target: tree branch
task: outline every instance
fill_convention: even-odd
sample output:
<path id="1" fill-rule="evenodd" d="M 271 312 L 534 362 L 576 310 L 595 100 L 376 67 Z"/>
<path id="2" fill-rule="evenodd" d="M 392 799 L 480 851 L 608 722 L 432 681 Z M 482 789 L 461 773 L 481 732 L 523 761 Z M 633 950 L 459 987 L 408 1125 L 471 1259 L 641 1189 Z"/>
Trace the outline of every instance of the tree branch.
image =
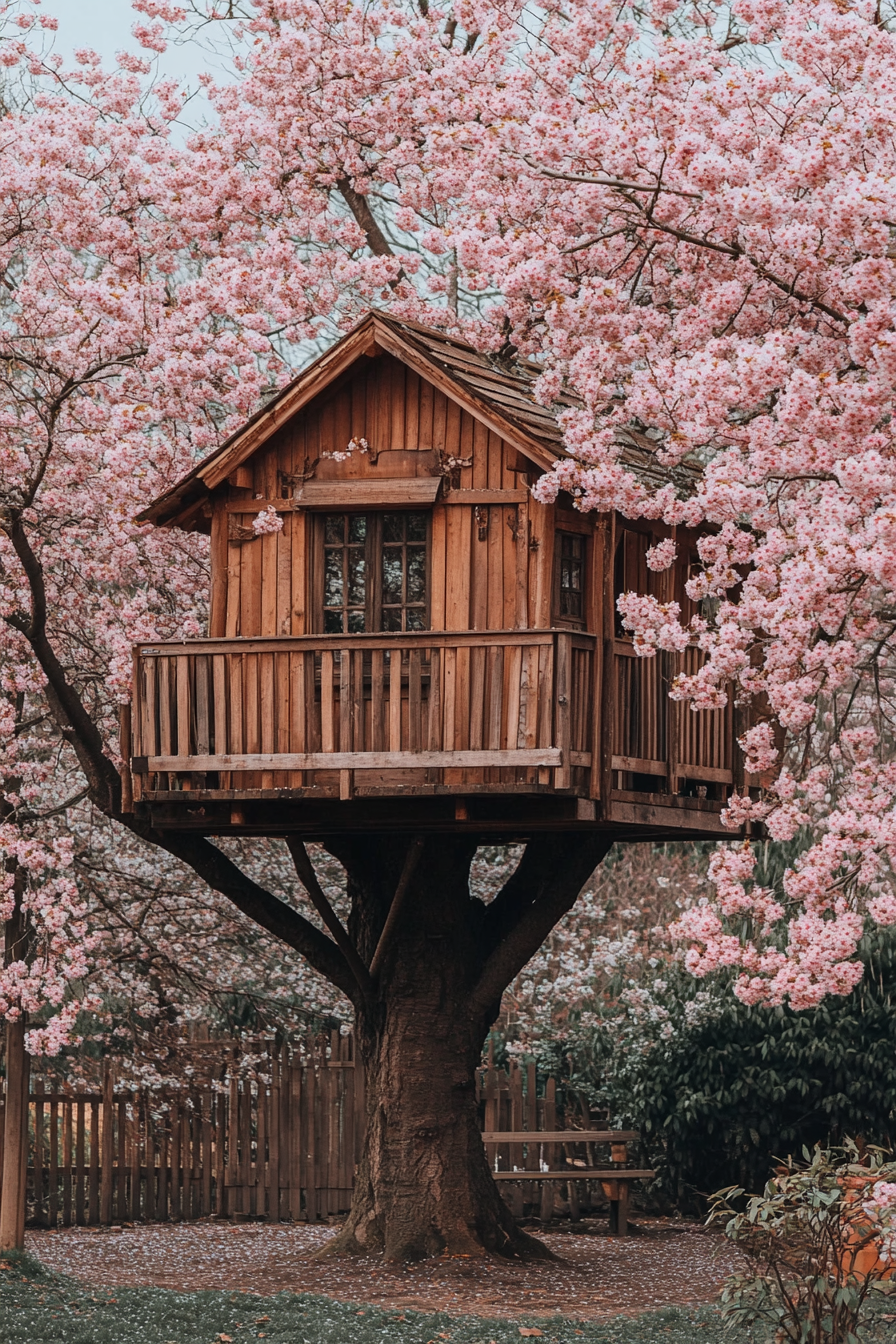
<path id="1" fill-rule="evenodd" d="M 370 977 L 375 981 L 387 952 L 413 876 L 424 848 L 424 838 L 418 838 L 409 847 L 399 882 L 384 925 L 370 964 Z"/>
<path id="2" fill-rule="evenodd" d="M 47 603 L 42 567 L 30 544 L 18 512 L 9 509 L 0 512 L 0 526 L 8 535 L 26 576 L 31 594 L 31 614 L 29 620 L 23 620 L 15 614 L 7 617 L 8 622 L 21 633 L 30 645 L 47 680 L 46 694 L 50 707 L 64 737 L 75 751 L 94 799 L 104 812 L 117 809 L 120 792 L 120 780 L 115 766 L 105 753 L 100 733 L 68 679 L 46 634 Z"/>
<path id="3" fill-rule="evenodd" d="M 371 210 L 366 196 L 357 191 L 348 177 L 337 178 L 336 186 L 352 213 L 358 225 L 364 234 L 369 248 L 375 256 L 395 258 L 395 254 Z M 401 266 L 398 273 L 389 283 L 391 288 L 396 289 L 400 282 L 409 279 Z"/>
<path id="4" fill-rule="evenodd" d="M 546 836 L 530 841 L 519 867 L 487 909 L 483 933 L 491 949 L 471 998 L 469 1010 L 485 1012 L 498 1000 L 506 987 L 538 949 L 558 920 L 572 908 L 584 883 L 612 846 L 614 837 L 599 833 L 577 837 L 566 835 Z"/>
<path id="5" fill-rule="evenodd" d="M 349 936 L 324 893 L 303 842 L 296 837 L 287 837 L 286 842 L 297 872 L 315 908 L 330 931 L 350 970 L 357 987 L 365 997 L 371 997 L 374 989 L 372 977 Z"/>
<path id="6" fill-rule="evenodd" d="M 359 987 L 343 952 L 306 918 L 250 879 L 219 849 L 204 837 L 196 837 L 171 831 L 163 834 L 146 831 L 129 818 L 118 818 L 144 840 L 150 840 L 187 865 L 212 888 L 228 898 L 235 906 L 260 926 L 304 956 L 310 965 L 354 1001 Z"/>
<path id="7" fill-rule="evenodd" d="M 553 179 L 585 184 L 591 184 L 609 188 L 654 194 L 658 192 L 700 201 L 704 199 L 702 193 L 692 192 L 664 186 L 660 183 L 649 183 L 643 184 L 627 182 L 619 179 L 580 174 L 574 174 L 548 168 L 533 162 L 524 156 L 525 162 L 543 176 Z"/>

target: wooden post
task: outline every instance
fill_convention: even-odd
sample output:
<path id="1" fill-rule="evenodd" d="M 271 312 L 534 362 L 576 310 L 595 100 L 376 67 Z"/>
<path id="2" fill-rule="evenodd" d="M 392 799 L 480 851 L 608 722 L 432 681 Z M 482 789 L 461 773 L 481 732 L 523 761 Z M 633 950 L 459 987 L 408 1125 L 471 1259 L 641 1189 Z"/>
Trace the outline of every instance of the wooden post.
<path id="1" fill-rule="evenodd" d="M 120 706 L 120 751 L 122 762 L 120 769 L 121 791 L 121 805 L 123 813 L 132 813 L 134 809 L 134 798 L 131 767 L 132 741 L 132 722 L 130 701 Z"/>
<path id="2" fill-rule="evenodd" d="M 25 1047 L 26 1022 L 23 1018 L 6 1024 L 6 1088 L 5 1099 L 2 1185 L 0 1189 L 0 1252 L 24 1247 L 28 1120 L 28 1057 Z M 14 924 L 15 918 L 7 922 L 7 930 Z"/>
<path id="3" fill-rule="evenodd" d="M 44 1205 L 43 1120 L 44 1104 L 42 1098 L 44 1087 L 43 1080 L 37 1079 L 34 1085 L 35 1100 L 34 1113 L 33 1183 L 35 1220 L 39 1226 L 46 1226 L 46 1217 Z"/>
<path id="4" fill-rule="evenodd" d="M 0 1251 L 24 1248 L 28 1131 L 28 1114 L 29 1058 L 25 1048 L 26 1018 L 24 1013 L 16 1022 L 6 1022 L 6 1065 L 3 1146 L 4 1159 L 0 1189 Z M 14 908 L 11 918 L 6 922 L 4 934 L 4 966 L 27 959 L 27 919 L 22 907 L 26 873 L 11 859 L 14 876 Z"/>
<path id="5" fill-rule="evenodd" d="M 114 1155 L 114 1117 L 113 1082 L 111 1067 L 107 1064 L 104 1069 L 103 1081 L 100 1192 L 100 1222 L 105 1225 L 110 1225 L 112 1220 L 113 1167 Z"/>
<path id="6" fill-rule="evenodd" d="M 559 747 L 562 753 L 560 766 L 554 770 L 554 788 L 559 789 L 568 789 L 571 785 L 571 711 L 570 707 L 571 689 L 571 634 L 564 632 L 556 635 L 555 693 L 556 697 L 555 714 L 555 745 Z"/>

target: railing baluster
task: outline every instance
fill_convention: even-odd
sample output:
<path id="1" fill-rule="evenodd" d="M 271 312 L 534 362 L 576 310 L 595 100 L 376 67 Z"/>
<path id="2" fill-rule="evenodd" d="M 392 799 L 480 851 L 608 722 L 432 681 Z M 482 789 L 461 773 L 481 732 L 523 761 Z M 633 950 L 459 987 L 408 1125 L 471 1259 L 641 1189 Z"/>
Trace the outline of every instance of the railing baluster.
<path id="1" fill-rule="evenodd" d="M 275 681 L 274 654 L 264 653 L 258 656 L 260 739 L 260 749 L 262 753 L 273 754 L 275 747 L 274 729 L 275 717 Z M 261 774 L 261 787 L 267 789 L 273 788 L 273 773 L 268 771 Z"/>
<path id="2" fill-rule="evenodd" d="M 307 714 L 305 680 L 305 666 L 306 654 L 290 652 L 288 656 L 289 668 L 289 728 L 286 751 L 298 753 L 306 750 L 306 732 Z M 302 787 L 304 776 L 302 772 L 291 772 L 286 776 L 288 787 L 296 788 Z"/>
<path id="3" fill-rule="evenodd" d="M 401 668 L 402 654 L 400 648 L 392 647 L 390 654 L 389 718 L 389 750 L 393 752 L 401 751 Z"/>
<path id="4" fill-rule="evenodd" d="M 419 648 L 410 649 L 409 656 L 408 687 L 409 685 L 408 704 L 409 748 L 411 753 L 419 752 L 422 748 L 420 731 L 421 727 L 422 694 L 421 679 L 421 654 Z"/>
<path id="5" fill-rule="evenodd" d="M 491 646 L 488 650 L 487 658 L 488 670 L 488 699 L 487 740 L 485 745 L 488 750 L 501 750 L 501 738 L 503 702 L 503 673 L 504 667 L 503 648 Z"/>
<path id="6" fill-rule="evenodd" d="M 384 724 L 383 720 L 384 710 L 384 657 L 383 650 L 372 650 L 370 679 L 371 689 L 371 721 L 370 744 L 371 749 L 375 751 L 382 751 L 384 747 Z"/>
<path id="7" fill-rule="evenodd" d="M 190 738 L 191 716 L 190 669 L 190 659 L 185 655 L 176 657 L 176 728 L 177 750 L 179 755 L 189 755 L 191 745 Z"/>
<path id="8" fill-rule="evenodd" d="M 355 751 L 368 749 L 364 718 L 364 649 L 354 649 L 352 653 L 352 697 L 353 739 Z"/>
<path id="9" fill-rule="evenodd" d="M 339 727 L 339 750 L 349 753 L 353 748 L 352 731 L 353 727 L 352 704 L 352 658 L 350 650 L 342 649 L 339 653 L 339 700 L 338 705 Z"/>
<path id="10" fill-rule="evenodd" d="M 571 768 L 570 757 L 571 745 L 570 682 L 571 634 L 561 633 L 556 636 L 556 719 L 555 740 L 562 753 L 561 765 L 554 770 L 554 787 L 560 789 L 570 788 L 571 783 Z"/>
<path id="11" fill-rule="evenodd" d="M 326 752 L 334 752 L 336 748 L 335 743 L 334 696 L 334 653 L 328 649 L 321 652 L 321 751 Z"/>
<path id="12" fill-rule="evenodd" d="M 441 657 L 439 648 L 434 648 L 428 651 L 430 669 L 428 715 L 428 735 L 427 749 L 431 751 L 442 750 L 441 690 Z"/>
<path id="13" fill-rule="evenodd" d="M 291 730 L 291 707 L 290 658 L 288 653 L 276 652 L 274 656 L 274 675 L 275 699 L 274 703 L 276 752 L 281 755 L 288 753 Z M 289 787 L 289 775 L 285 772 L 276 772 L 273 781 L 274 788 Z"/>
<path id="14" fill-rule="evenodd" d="M 483 734 L 485 714 L 486 662 L 486 648 L 479 646 L 469 650 L 470 671 L 469 680 L 469 706 L 467 717 L 469 724 L 469 750 L 481 750 L 483 746 Z"/>
<path id="15" fill-rule="evenodd" d="M 210 754 L 211 740 L 209 710 L 208 659 L 204 656 L 200 655 L 195 658 L 194 726 L 193 731 L 198 756 Z M 205 775 L 197 775 L 195 779 L 195 787 L 205 787 Z"/>
<path id="16" fill-rule="evenodd" d="M 506 650 L 505 655 L 506 690 L 506 730 L 503 736 L 503 745 L 508 749 L 517 749 L 521 730 L 521 694 L 522 662 L 522 649 L 518 645 Z"/>
<path id="17" fill-rule="evenodd" d="M 354 715 L 353 710 L 353 659 L 351 650 L 344 648 L 340 651 L 339 738 L 341 751 L 348 752 L 353 750 Z M 351 799 L 353 791 L 353 776 L 351 770 L 339 770 L 339 795 L 341 800 Z"/>
<path id="18" fill-rule="evenodd" d="M 243 673 L 245 661 L 241 654 L 237 654 L 230 660 L 229 677 L 230 705 L 230 754 L 241 754 L 244 750 L 243 721 Z M 238 788 L 239 776 L 235 772 L 229 774 L 228 783 L 231 788 Z"/>
<path id="19" fill-rule="evenodd" d="M 456 699 L 458 650 L 454 648 L 445 648 L 443 653 L 444 673 L 444 697 L 442 709 L 442 743 L 445 750 L 455 750 L 456 736 Z"/>

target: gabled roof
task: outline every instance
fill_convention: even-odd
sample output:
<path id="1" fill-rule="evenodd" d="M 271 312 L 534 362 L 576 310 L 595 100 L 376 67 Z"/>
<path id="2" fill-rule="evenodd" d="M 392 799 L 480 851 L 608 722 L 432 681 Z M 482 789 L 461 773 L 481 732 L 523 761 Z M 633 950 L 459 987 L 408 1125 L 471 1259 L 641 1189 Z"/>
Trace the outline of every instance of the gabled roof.
<path id="1" fill-rule="evenodd" d="M 556 421 L 556 412 L 537 403 L 532 390 L 541 370 L 536 364 L 519 360 L 509 367 L 457 338 L 428 327 L 379 312 L 370 312 L 343 338 L 310 365 L 195 468 L 138 515 L 137 522 L 195 527 L 205 498 L 309 402 L 363 356 L 386 352 L 417 372 L 527 457 L 537 467 L 547 471 L 564 452 L 562 431 Z M 620 433 L 624 460 L 648 475 L 663 475 L 655 458 L 655 445 L 647 436 L 628 429 Z M 562 395 L 557 407 L 575 403 Z"/>
<path id="2" fill-rule="evenodd" d="M 520 372 L 508 373 L 465 342 L 424 326 L 371 311 L 355 328 L 301 373 L 195 468 L 138 515 L 138 521 L 165 525 L 191 523 L 205 498 L 299 411 L 361 357 L 386 352 L 408 365 L 504 438 L 542 469 L 548 469 L 562 451 L 562 435 L 552 412 L 536 403 L 530 390 L 539 372 L 535 366 L 520 366 Z"/>

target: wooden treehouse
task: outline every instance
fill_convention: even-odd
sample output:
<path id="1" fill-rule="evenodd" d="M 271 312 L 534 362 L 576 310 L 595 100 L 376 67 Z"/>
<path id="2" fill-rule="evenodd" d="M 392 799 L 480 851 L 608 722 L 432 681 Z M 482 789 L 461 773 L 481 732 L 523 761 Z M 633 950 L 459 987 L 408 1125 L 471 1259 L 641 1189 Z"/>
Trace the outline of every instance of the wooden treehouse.
<path id="1" fill-rule="evenodd" d="M 650 592 L 694 610 L 684 592 L 697 537 L 678 529 L 678 561 L 668 572 L 649 572 L 644 553 L 670 529 L 613 515 L 583 515 L 564 495 L 551 507 L 534 501 L 529 488 L 563 450 L 555 418 L 532 398 L 535 366 L 507 367 L 438 332 L 377 313 L 368 317 L 143 514 L 140 520 L 211 534 L 210 637 L 177 643 L 143 643 L 135 649 L 131 763 L 132 805 L 160 829 L 321 836 L 344 830 L 465 830 L 507 838 L 541 829 L 607 828 L 631 838 L 732 835 L 721 827 L 719 811 L 741 776 L 734 708 L 696 713 L 666 695 L 673 676 L 701 665 L 698 649 L 640 659 L 617 618 L 616 597 L 625 590 Z M 650 440 L 631 433 L 624 449 L 637 470 L 658 473 Z M 272 509 L 283 528 L 257 535 L 253 522 Z"/>

